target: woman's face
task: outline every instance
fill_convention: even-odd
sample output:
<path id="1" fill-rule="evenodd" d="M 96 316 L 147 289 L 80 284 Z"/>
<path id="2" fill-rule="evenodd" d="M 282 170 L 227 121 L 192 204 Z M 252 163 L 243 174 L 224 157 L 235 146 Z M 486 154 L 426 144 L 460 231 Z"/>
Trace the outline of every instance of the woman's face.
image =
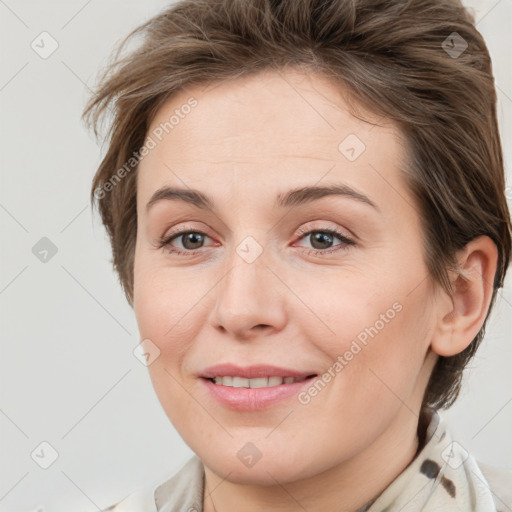
<path id="1" fill-rule="evenodd" d="M 398 131 L 389 123 L 369 124 L 350 115 L 339 89 L 319 76 L 289 71 L 264 73 L 206 88 L 192 87 L 171 98 L 158 112 L 147 134 L 147 151 L 139 166 L 137 199 L 138 219 L 135 265 L 134 308 L 141 336 L 152 356 L 148 369 L 159 400 L 178 432 L 209 469 L 234 481 L 271 484 L 288 482 L 311 476 L 378 451 L 386 439 L 399 438 L 401 429 L 414 425 L 433 362 L 429 348 L 435 328 L 435 300 L 423 258 L 419 213 L 398 172 L 403 151 Z M 301 381 L 281 381 L 279 377 L 311 377 Z M 217 384 L 206 378 L 226 376 Z"/>

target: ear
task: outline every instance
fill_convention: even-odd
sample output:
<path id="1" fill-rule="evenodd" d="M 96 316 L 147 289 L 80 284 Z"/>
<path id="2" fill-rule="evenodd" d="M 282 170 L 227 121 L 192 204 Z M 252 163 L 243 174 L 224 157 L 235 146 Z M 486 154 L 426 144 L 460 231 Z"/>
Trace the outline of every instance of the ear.
<path id="1" fill-rule="evenodd" d="M 498 254 L 496 244 L 487 236 L 480 236 L 467 244 L 457 255 L 461 273 L 450 271 L 453 293 L 451 297 L 442 289 L 436 297 L 437 321 L 431 344 L 432 350 L 440 356 L 453 356 L 463 351 L 472 342 L 484 323 L 492 296 L 494 279 L 497 267 Z"/>

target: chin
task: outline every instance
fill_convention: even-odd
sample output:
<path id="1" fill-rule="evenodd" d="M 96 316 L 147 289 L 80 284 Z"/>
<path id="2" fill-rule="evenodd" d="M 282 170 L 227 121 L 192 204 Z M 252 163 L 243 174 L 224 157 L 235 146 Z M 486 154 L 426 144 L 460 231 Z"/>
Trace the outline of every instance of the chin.
<path id="1" fill-rule="evenodd" d="M 243 485 L 274 486 L 278 481 L 280 484 L 293 481 L 298 478 L 291 471 L 287 471 L 282 468 L 277 469 L 271 464 L 265 464 L 261 461 L 256 465 L 259 467 L 244 468 L 239 465 L 219 464 L 214 467 L 209 466 L 216 474 L 235 484 Z"/>
<path id="2" fill-rule="evenodd" d="M 292 482 L 313 476 L 315 472 L 313 465 L 309 464 L 304 468 L 300 462 L 291 459 L 287 460 L 283 460 L 275 455 L 262 456 L 253 466 L 247 466 L 236 457 L 227 457 L 222 454 L 215 454 L 205 457 L 200 457 L 203 463 L 207 467 L 220 477 L 224 478 L 233 483 L 247 485 L 256 485 L 267 486 Z"/>

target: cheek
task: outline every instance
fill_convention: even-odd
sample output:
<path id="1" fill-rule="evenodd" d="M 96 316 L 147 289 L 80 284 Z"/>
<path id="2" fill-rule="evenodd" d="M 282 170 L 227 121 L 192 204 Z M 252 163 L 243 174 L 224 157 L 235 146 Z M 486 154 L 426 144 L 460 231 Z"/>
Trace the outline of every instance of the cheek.
<path id="1" fill-rule="evenodd" d="M 163 268 L 147 263 L 141 258 L 135 267 L 134 294 L 134 310 L 141 339 L 149 339 L 159 349 L 159 355 L 148 368 L 156 391 L 162 398 L 161 393 L 177 397 L 180 393 L 180 387 L 173 378 L 183 382 L 187 376 L 183 374 L 184 368 L 184 361 L 189 353 L 194 340 L 198 338 L 205 324 L 205 316 L 209 302 L 208 292 L 210 286 L 202 280 L 183 278 L 183 270 Z"/>
<path id="2" fill-rule="evenodd" d="M 183 361 L 189 346 L 189 340 L 197 335 L 191 330 L 200 323 L 191 320 L 198 310 L 199 304 L 194 310 L 193 305 L 196 301 L 189 300 L 189 293 L 183 293 L 183 288 L 181 284 L 177 286 L 173 285 L 173 281 L 160 270 L 142 271 L 140 267 L 135 273 L 134 299 L 134 310 L 141 340 L 148 338 L 160 353 L 148 367 L 148 371 L 154 390 L 164 410 L 173 424 L 179 427 L 190 422 L 190 395 L 185 389 L 181 372 Z"/>
<path id="3" fill-rule="evenodd" d="M 328 356 L 329 366 L 323 370 L 337 376 L 331 380 L 336 397 L 341 401 L 362 400 L 376 403 L 380 400 L 396 400 L 395 394 L 400 397 L 407 397 L 413 389 L 427 350 L 432 326 L 432 310 L 425 285 L 420 285 L 411 293 L 413 279 L 407 281 L 402 274 L 400 283 L 397 279 L 380 282 L 378 289 L 372 282 L 359 281 L 359 286 L 352 286 L 348 281 L 336 289 L 332 287 L 327 294 L 331 300 L 327 301 L 314 294 L 309 295 L 310 304 L 316 304 L 320 306 L 315 312 L 329 326 L 329 332 L 317 318 L 314 322 L 303 321 L 302 329 L 322 352 Z"/>
<path id="4" fill-rule="evenodd" d="M 428 303 L 419 291 L 416 296 L 402 296 L 394 303 L 397 307 L 392 315 L 389 308 L 380 321 L 374 321 L 370 329 L 364 329 L 368 334 L 367 346 L 361 351 L 359 374 L 366 377 L 369 394 L 376 405 L 395 402 L 406 401 L 412 394 L 417 382 L 429 343 L 429 334 L 431 319 Z M 390 318 L 386 324 L 386 317 Z"/>
<path id="5" fill-rule="evenodd" d="M 362 356 L 370 345 L 374 345 L 386 338 L 394 325 L 395 335 L 403 319 L 404 312 L 403 297 L 399 289 L 391 283 L 386 283 L 379 279 L 379 272 L 362 272 L 343 269 L 337 277 L 333 274 L 331 279 L 313 279 L 306 276 L 294 281 L 294 288 L 298 296 L 306 298 L 307 308 L 301 303 L 297 303 L 292 314 L 294 323 L 299 323 L 304 338 L 310 340 L 332 360 L 347 352 L 348 359 Z"/>
<path id="6" fill-rule="evenodd" d="M 165 268 L 162 264 L 152 260 L 151 256 L 142 253 L 135 261 L 134 272 L 134 309 L 141 336 L 162 340 L 165 339 L 168 345 L 171 338 L 180 338 L 179 332 L 190 327 L 194 323 L 190 320 L 196 312 L 194 305 L 199 306 L 201 291 L 197 289 L 198 282 L 192 283 L 183 278 L 183 272 L 178 269 Z"/>

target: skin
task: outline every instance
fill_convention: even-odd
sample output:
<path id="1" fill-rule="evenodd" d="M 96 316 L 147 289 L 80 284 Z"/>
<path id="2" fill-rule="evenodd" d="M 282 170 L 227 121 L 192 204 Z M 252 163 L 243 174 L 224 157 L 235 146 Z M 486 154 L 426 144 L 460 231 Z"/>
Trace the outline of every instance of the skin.
<path id="1" fill-rule="evenodd" d="M 475 238 L 459 255 L 459 263 L 473 278 L 464 282 L 452 274 L 456 292 L 452 298 L 429 281 L 423 254 L 419 212 L 399 173 L 404 158 L 402 136 L 394 125 L 366 112 L 365 118 L 380 122 L 376 126 L 350 115 L 341 90 L 321 76 L 292 71 L 270 71 L 208 87 L 191 87 L 167 100 L 152 121 L 148 135 L 193 95 L 199 103 L 140 162 L 137 187 L 138 222 L 134 274 L 134 309 L 142 339 L 150 339 L 161 352 L 148 369 L 162 407 L 181 436 L 204 463 L 206 477 L 205 512 L 235 512 L 243 501 L 244 511 L 355 510 L 383 491 L 411 461 L 418 447 L 417 426 L 423 394 L 438 355 L 454 355 L 468 346 L 483 324 L 490 300 L 497 258 L 496 247 L 488 237 Z M 403 307 L 307 405 L 301 404 L 295 396 L 262 411 L 243 412 L 230 410 L 210 398 L 197 374 L 202 368 L 225 361 L 244 365 L 266 363 L 322 374 L 349 349 L 353 340 L 397 302 Z M 345 183 L 369 197 L 379 210 L 348 197 L 329 196 L 289 209 L 274 209 L 275 198 L 298 186 Z M 155 190 L 165 185 L 197 189 L 210 196 L 216 208 L 204 210 L 181 201 L 161 200 L 146 211 L 146 205 Z M 195 255 L 178 255 L 156 245 L 173 228 L 207 233 L 201 246 L 179 235 L 170 245 L 181 252 L 200 247 Z M 335 236 L 323 245 L 297 231 L 301 227 L 311 232 L 335 228 L 356 243 L 348 246 Z M 367 147 L 355 161 L 349 161 L 337 148 L 349 134 L 355 134 Z M 252 236 L 265 250 L 249 264 L 235 252 L 246 236 Z M 263 454 L 253 467 L 245 467 L 236 454 L 249 441 Z M 324 255 L 307 254 L 311 249 L 324 250 Z"/>

